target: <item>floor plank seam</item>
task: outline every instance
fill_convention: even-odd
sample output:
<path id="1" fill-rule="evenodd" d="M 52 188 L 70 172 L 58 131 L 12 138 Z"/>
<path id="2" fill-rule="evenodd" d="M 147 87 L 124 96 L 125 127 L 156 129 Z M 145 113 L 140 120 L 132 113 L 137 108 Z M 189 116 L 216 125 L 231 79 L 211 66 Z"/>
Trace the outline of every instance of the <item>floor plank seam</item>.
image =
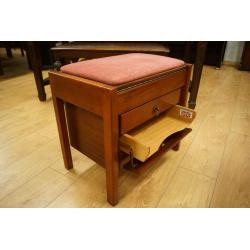
<path id="1" fill-rule="evenodd" d="M 238 131 L 236 131 L 232 129 L 230 129 L 230 133 L 234 133 L 240 135 L 249 137 L 250 135 L 250 134 L 242 133 Z"/>
<path id="2" fill-rule="evenodd" d="M 184 167 L 180 167 L 180 169 L 183 169 L 193 173 L 197 175 L 198 175 L 208 178 L 212 180 L 216 180 L 217 177 L 208 176 L 208 175 L 201 173 L 192 169 L 191 169 Z"/>
<path id="3" fill-rule="evenodd" d="M 78 176 L 74 178 L 75 177 L 67 176 L 67 174 L 71 172 L 69 170 L 68 172 L 64 174 L 62 173 L 58 170 L 51 167 L 51 164 L 52 166 L 54 162 L 55 163 L 54 161 L 52 164 L 51 163 L 49 167 L 52 171 L 53 170 L 59 174 L 67 178 L 69 178 L 73 180 L 74 180 L 78 179 L 81 175 Z M 59 157 L 58 160 L 60 160 Z M 81 173 L 84 174 L 84 173 L 85 172 Z"/>
<path id="4" fill-rule="evenodd" d="M 216 176 L 214 185 L 213 190 L 211 196 L 211 198 L 209 202 L 209 206 L 207 207 L 211 208 L 211 204 L 213 199 L 214 193 L 217 185 L 219 173 L 220 173 L 220 170 L 222 166 L 222 160 L 224 156 L 227 143 L 228 139 L 230 134 L 228 134 L 226 141 L 225 145 L 224 143 L 223 151 L 220 161 L 220 165 L 217 172 L 217 176 Z"/>
<path id="5" fill-rule="evenodd" d="M 40 148 L 54 140 L 55 139 L 49 139 L 50 140 L 43 143 L 29 152 L 27 153 L 30 154 L 31 154 L 38 150 L 40 149 L 38 148 Z M 18 161 L 22 160 L 23 159 L 28 155 L 26 154 L 24 154 L 23 157 L 19 158 L 19 159 L 8 163 L 8 162 L 6 163 L 10 166 L 14 164 Z M 38 135 L 37 132 L 34 132 L 30 134 L 24 136 L 23 139 L 31 135 Z M 5 147 L 8 148 L 9 146 L 14 145 L 17 143 L 13 142 L 9 144 L 7 144 L 8 147 Z M 48 139 L 46 136 L 43 136 L 39 135 L 45 139 Z M 1 154 L 1 150 L 2 152 L 5 148 L 2 148 L 1 147 L 0 152 Z"/>
<path id="6" fill-rule="evenodd" d="M 50 167 L 47 167 L 43 169 L 33 176 L 31 177 L 23 183 L 21 184 L 9 193 L 5 195 L 5 196 L 0 199 L 0 202 L 9 196 L 16 191 L 21 187 L 23 186 L 35 178 L 39 175 L 44 171 L 48 169 Z"/>
<path id="7" fill-rule="evenodd" d="M 242 72 L 227 66 L 223 66 L 220 72 L 205 65 L 202 75 L 196 109 L 198 116 L 193 125 L 193 132 L 187 142 L 183 142 L 179 154 L 171 155 L 165 169 L 164 161 L 158 165 L 161 169 L 155 175 L 150 173 L 135 179 L 130 177 L 130 173 L 125 173 L 119 180 L 119 188 L 124 199 L 120 207 L 186 207 L 230 207 L 249 206 L 248 157 L 249 136 L 249 109 L 248 100 L 250 96 L 250 72 Z M 85 187 L 90 193 L 100 179 L 100 172 L 90 171 L 89 161 L 76 155 L 74 171 L 65 171 L 63 165 L 55 120 L 50 119 L 54 116 L 50 86 L 46 86 L 47 102 L 40 102 L 37 97 L 37 92 L 32 71 L 28 69 L 26 58 L 21 59 L 20 55 L 15 55 L 10 64 L 5 69 L 5 76 L 0 78 L 0 120 L 2 131 L 0 153 L 3 157 L 0 164 L 3 173 L 1 181 L 3 189 L 2 196 L 0 200 L 2 206 L 18 206 L 41 207 L 79 207 L 84 206 L 110 207 L 100 192 L 106 193 L 102 190 L 96 190 L 93 197 L 85 201 Z M 81 182 L 88 182 L 88 178 L 92 179 L 88 187 Z M 238 146 L 238 142 L 245 143 Z M 43 75 L 48 73 L 43 71 Z M 240 157 L 244 158 L 240 162 Z"/>
<path id="8" fill-rule="evenodd" d="M 194 142 L 200 130 L 208 117 L 209 113 L 206 113 L 206 114 L 203 119 L 203 120 L 198 127 L 193 139 L 185 153 L 181 159 L 176 170 L 171 178 L 171 179 L 163 192 L 156 205 L 157 208 L 164 195 L 166 193 L 169 186 L 173 180 L 173 179 L 177 172 L 181 167 L 180 167 L 191 146 Z M 217 95 L 214 89 L 213 90 L 212 95 L 213 95 L 214 93 L 214 97 L 212 96 L 209 98 L 209 106 L 212 105 L 212 102 L 215 97 L 215 100 L 218 95 L 218 92 Z M 206 107 L 203 109 L 207 110 L 205 109 L 209 110 L 206 105 Z"/>
<path id="9" fill-rule="evenodd" d="M 211 208 L 213 198 L 215 191 L 218 181 L 219 174 L 222 166 L 222 161 L 224 157 L 225 153 L 226 147 L 228 143 L 229 138 L 231 133 L 231 129 L 232 123 L 236 110 L 236 106 L 235 104 L 234 108 L 230 123 L 229 132 L 227 136 L 226 141 L 223 148 L 223 152 L 221 157 L 220 160 L 220 165 L 218 169 L 216 178 L 214 186 L 211 197 L 209 204 L 209 208 Z M 238 92 L 235 99 L 236 99 L 235 101 L 236 103 L 239 97 L 240 92 L 239 91 L 239 87 L 240 87 L 239 85 L 237 90 Z"/>
<path id="10" fill-rule="evenodd" d="M 14 189 L 9 193 L 4 196 L 0 199 L 0 202 L 4 199 L 8 197 L 10 195 L 16 191 L 21 187 L 26 184 L 33 179 L 39 175 L 44 171 L 49 168 L 50 168 L 51 165 L 59 159 L 59 158 L 54 161 L 48 164 L 49 165 L 34 175 L 29 178 L 24 182 Z M 15 163 L 14 161 L 13 165 Z"/>
<path id="11" fill-rule="evenodd" d="M 77 181 L 72 179 L 72 183 L 64 189 L 62 190 L 64 191 L 60 192 L 61 193 L 57 195 L 52 201 L 48 202 L 48 204 L 43 207 L 45 208 L 49 208 L 47 207 L 51 204 L 65 192 Z"/>
<path id="12" fill-rule="evenodd" d="M 155 207 L 157 208 L 160 202 L 164 195 L 167 191 L 168 188 L 177 172 L 180 168 L 180 166 L 182 163 L 185 157 L 188 152 L 189 149 L 195 140 L 195 139 L 198 134 L 199 130 L 200 130 L 202 125 L 205 121 L 205 120 L 208 115 L 208 113 L 203 119 L 203 120 L 199 126 L 198 125 L 197 131 L 194 136 L 189 146 L 183 155 L 177 167 L 175 172 L 173 174 L 169 181 L 168 186 L 167 184 L 158 201 L 159 202 L 157 202 Z"/>

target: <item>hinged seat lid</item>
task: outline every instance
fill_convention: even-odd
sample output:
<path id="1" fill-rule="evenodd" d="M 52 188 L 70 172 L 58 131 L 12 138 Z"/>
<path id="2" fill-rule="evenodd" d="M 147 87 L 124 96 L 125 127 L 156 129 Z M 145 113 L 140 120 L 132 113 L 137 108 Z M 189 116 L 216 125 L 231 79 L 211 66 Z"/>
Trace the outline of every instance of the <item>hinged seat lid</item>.
<path id="1" fill-rule="evenodd" d="M 110 85 L 117 86 L 133 81 L 163 72 L 184 66 L 184 61 L 173 58 L 162 56 L 149 54 L 139 53 L 130 53 L 128 54 L 120 55 L 101 58 L 83 61 L 66 65 L 61 68 L 61 72 L 68 74 L 96 81 Z"/>

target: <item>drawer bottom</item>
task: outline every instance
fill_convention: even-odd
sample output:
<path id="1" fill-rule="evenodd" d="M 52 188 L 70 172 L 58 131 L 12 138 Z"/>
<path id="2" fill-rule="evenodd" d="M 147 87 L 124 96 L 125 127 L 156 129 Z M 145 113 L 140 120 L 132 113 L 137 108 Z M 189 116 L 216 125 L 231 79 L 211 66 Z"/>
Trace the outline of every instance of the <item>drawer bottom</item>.
<path id="1" fill-rule="evenodd" d="M 190 128 L 186 128 L 183 130 L 175 133 L 165 139 L 160 149 L 154 154 L 150 157 L 144 162 L 142 162 L 132 157 L 134 156 L 128 153 L 127 154 L 123 154 L 123 161 L 121 161 L 121 167 L 138 174 L 142 174 L 148 170 L 151 166 L 154 161 L 158 159 L 161 155 L 165 154 L 168 151 L 173 148 L 188 134 L 192 131 Z"/>
<path id="2" fill-rule="evenodd" d="M 120 150 L 126 157 L 121 161 L 121 165 L 126 165 L 127 168 L 131 168 L 136 169 L 145 165 L 145 166 L 154 159 L 175 146 L 191 131 L 190 125 L 194 119 L 196 114 L 195 111 L 181 106 L 176 105 L 168 111 L 157 118 L 150 121 L 124 135 L 120 136 Z"/>

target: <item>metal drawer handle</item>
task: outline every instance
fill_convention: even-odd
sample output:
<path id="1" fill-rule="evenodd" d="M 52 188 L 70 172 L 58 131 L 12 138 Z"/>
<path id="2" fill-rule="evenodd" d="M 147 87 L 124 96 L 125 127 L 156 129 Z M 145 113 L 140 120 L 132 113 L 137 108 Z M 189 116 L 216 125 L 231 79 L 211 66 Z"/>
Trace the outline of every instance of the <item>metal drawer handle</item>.
<path id="1" fill-rule="evenodd" d="M 154 106 L 153 109 L 153 115 L 154 113 L 157 117 L 160 113 L 160 110 L 158 106 Z"/>

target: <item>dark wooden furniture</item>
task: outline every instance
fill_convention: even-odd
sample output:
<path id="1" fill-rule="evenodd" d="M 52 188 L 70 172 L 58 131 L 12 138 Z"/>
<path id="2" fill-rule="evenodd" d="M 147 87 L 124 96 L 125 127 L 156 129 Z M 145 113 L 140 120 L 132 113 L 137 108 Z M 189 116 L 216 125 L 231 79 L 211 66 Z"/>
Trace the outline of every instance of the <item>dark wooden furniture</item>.
<path id="1" fill-rule="evenodd" d="M 43 70 L 47 70 L 53 68 L 53 61 L 50 52 L 50 48 L 54 46 L 55 46 L 56 42 L 39 42 L 29 41 L 31 42 L 27 42 L 27 55 L 30 65 L 30 66 L 33 71 L 36 85 L 38 93 L 38 97 L 40 101 L 46 101 L 46 97 L 45 86 L 49 84 L 49 79 L 47 78 L 44 79 L 42 73 Z"/>
<path id="2" fill-rule="evenodd" d="M 155 54 L 166 56 L 170 54 L 171 56 L 175 57 L 176 53 L 168 48 L 168 44 L 171 45 L 171 43 L 165 42 L 163 43 L 157 42 L 74 42 L 52 48 L 52 54 L 57 66 L 60 67 L 64 62 L 69 63 L 72 58 L 74 62 L 79 58 L 91 59 L 96 58 L 108 56 L 128 53 L 135 52 Z M 190 89 L 189 107 L 194 109 L 196 105 L 196 101 L 198 93 L 201 76 L 206 54 L 207 42 L 184 42 L 184 54 L 180 57 L 186 61 L 192 61 L 193 54 L 195 56 L 194 61 L 194 70 L 193 77 L 190 83 Z M 195 54 L 192 53 L 192 48 L 195 44 Z"/>
<path id="3" fill-rule="evenodd" d="M 200 82 L 203 68 L 203 66 L 205 62 L 207 47 L 208 42 L 204 41 L 200 41 L 196 42 L 172 42 L 169 44 L 171 53 L 170 52 L 170 56 L 171 56 L 182 59 L 187 62 L 193 63 L 194 65 L 193 75 L 191 80 L 189 89 L 190 93 L 189 102 L 188 100 L 189 106 L 190 108 L 194 109 L 196 105 L 196 101 L 199 89 Z"/>
<path id="4" fill-rule="evenodd" d="M 124 166 L 138 173 L 146 171 L 159 156 L 171 148 L 177 150 L 180 140 L 191 130 L 184 130 L 179 133 L 174 134 L 164 142 L 156 154 L 150 157 L 147 161 L 136 164 L 137 168 L 133 168 L 131 161 L 132 154 L 130 148 L 124 149 L 125 145 L 120 145 L 119 138 L 125 133 L 127 133 L 149 120 L 156 119 L 162 115 L 171 107 L 177 104 L 185 106 L 187 101 L 187 95 L 191 70 L 191 65 L 187 64 L 182 64 L 182 66 L 123 84 L 119 85 L 111 85 L 56 71 L 49 73 L 53 100 L 59 133 L 64 162 L 67 169 L 71 169 L 73 165 L 70 148 L 70 145 L 77 149 L 95 161 L 106 169 L 107 199 L 110 204 L 116 205 L 119 197 L 118 192 L 118 184 L 120 167 Z"/>
<path id="5" fill-rule="evenodd" d="M 48 78 L 43 79 L 42 71 L 53 67 L 53 62 L 51 53 L 50 48 L 53 47 L 52 51 L 54 60 L 60 60 L 60 64 L 65 64 L 76 61 L 80 58 L 90 59 L 95 58 L 111 55 L 126 54 L 124 53 L 137 52 L 150 53 L 154 54 L 165 55 L 169 52 L 169 49 L 165 46 L 159 43 L 154 42 L 85 42 L 74 42 L 70 43 L 66 42 L 60 42 L 64 45 L 55 47 L 57 42 L 27 42 L 27 55 L 30 63 L 30 67 L 33 71 L 39 99 L 41 101 L 46 101 L 46 97 L 45 86 L 49 84 Z"/>
<path id="6" fill-rule="evenodd" d="M 243 51 L 241 59 L 240 70 L 244 70 L 249 71 L 250 69 L 250 42 L 248 41 L 246 42 L 245 42 Z"/>
<path id="7" fill-rule="evenodd" d="M 194 64 L 194 68 L 193 75 L 190 85 L 190 90 L 189 88 L 190 94 L 189 100 L 188 102 L 188 106 L 193 109 L 194 109 L 196 105 L 196 101 L 199 89 L 200 82 L 202 73 L 203 65 L 204 63 L 206 50 L 207 46 L 207 42 L 198 42 L 197 44 L 195 60 Z M 188 57 L 188 55 L 185 56 Z"/>
<path id="8" fill-rule="evenodd" d="M 216 68 L 220 68 L 222 64 L 224 56 L 226 46 L 227 42 L 223 41 L 208 41 L 210 42 L 202 41 L 195 42 L 167 42 L 170 49 L 170 56 L 171 56 L 185 60 L 187 62 L 194 64 L 194 70 L 192 79 L 190 85 L 190 91 L 189 108 L 195 108 L 196 104 L 196 100 L 199 88 L 202 71 L 204 64 L 209 65 L 215 66 Z"/>
<path id="9" fill-rule="evenodd" d="M 73 42 L 71 43 L 66 43 L 61 46 L 54 47 L 51 49 L 53 60 L 56 67 L 60 68 L 61 65 L 76 61 L 80 58 L 90 59 L 113 55 L 135 52 L 139 52 L 162 55 L 168 55 L 170 51 L 169 51 L 167 42 L 133 42 Z M 45 50 L 41 53 L 38 48 L 42 42 L 29 42 L 29 52 L 37 88 L 38 92 L 39 101 L 45 101 L 46 99 L 45 86 L 49 84 L 48 79 L 43 79 L 42 74 L 42 69 L 45 68 L 41 62 L 41 54 L 48 54 Z M 190 93 L 189 107 L 195 108 L 196 102 L 204 60 L 205 60 L 206 42 L 196 42 L 196 48 L 193 78 L 190 85 Z M 190 61 L 191 54 L 191 49 L 193 46 L 193 42 L 188 42 L 184 43 L 184 53 L 183 57 L 185 61 Z M 171 55 L 175 57 L 174 54 L 175 47 L 172 48 Z M 48 67 L 51 67 L 52 61 L 51 59 Z"/>
<path id="10" fill-rule="evenodd" d="M 25 44 L 26 44 L 25 42 L 17 41 L 0 41 L 0 46 L 1 48 L 5 48 L 7 56 L 9 57 L 7 58 L 11 58 L 13 57 L 12 50 L 10 49 L 15 48 L 20 48 L 22 56 L 24 56 Z M 0 75 L 4 75 L 4 72 L 1 60 L 1 57 L 0 59 Z"/>
<path id="11" fill-rule="evenodd" d="M 12 48 L 17 47 L 19 47 L 15 44 L 19 42 L 4 41 L 0 41 L 0 47 L 5 48 L 7 56 L 9 57 L 7 58 L 12 58 L 13 56 L 11 49 Z"/>
<path id="12" fill-rule="evenodd" d="M 147 53 L 166 56 L 169 52 L 169 49 L 163 44 L 156 42 L 73 42 L 69 43 L 66 43 L 62 45 L 51 48 L 54 60 L 65 60 L 69 61 L 69 60 L 81 58 L 88 59 L 99 58 L 109 56 L 125 54 L 130 53 Z"/>
<path id="13" fill-rule="evenodd" d="M 170 56 L 181 59 L 185 60 L 185 61 L 190 63 L 194 63 L 196 55 L 197 50 L 197 46 L 199 42 L 200 41 L 186 42 L 177 42 L 171 41 L 173 42 L 166 42 L 168 45 L 170 49 Z M 208 41 L 205 55 L 204 60 L 204 65 L 216 66 L 214 67 L 219 68 L 220 68 L 223 62 L 225 51 L 226 46 L 227 42 L 225 41 Z"/>
<path id="14" fill-rule="evenodd" d="M 60 66 L 68 63 L 77 61 L 79 58 L 90 59 L 113 55 L 123 54 L 128 53 L 135 52 L 139 52 L 163 55 L 167 55 L 169 51 L 167 47 L 159 43 L 153 42 L 70 42 L 72 43 L 65 42 L 61 42 L 64 44 L 55 47 L 56 42 L 28 42 L 28 52 L 31 64 L 31 68 L 33 69 L 38 95 L 40 101 L 46 101 L 46 97 L 45 86 L 49 84 L 48 78 L 43 79 L 42 70 L 52 68 L 53 61 L 60 61 Z M 50 53 L 50 48 L 52 48 L 51 50 L 52 56 Z"/>
<path id="15" fill-rule="evenodd" d="M 4 74 L 2 66 L 1 57 L 0 60 L 0 76 Z"/>
<path id="16" fill-rule="evenodd" d="M 208 43 L 207 41 L 207 46 L 205 56 L 204 64 L 207 65 L 214 66 L 219 69 L 221 66 L 223 62 L 225 51 L 227 43 L 226 41 L 209 41 Z"/>
<path id="17" fill-rule="evenodd" d="M 24 56 L 25 44 L 27 43 L 23 41 L 0 41 L 0 47 L 4 47 L 6 51 L 7 56 L 10 58 L 14 57 L 13 56 L 12 51 L 13 48 L 19 48 L 21 51 L 21 55 Z"/>

